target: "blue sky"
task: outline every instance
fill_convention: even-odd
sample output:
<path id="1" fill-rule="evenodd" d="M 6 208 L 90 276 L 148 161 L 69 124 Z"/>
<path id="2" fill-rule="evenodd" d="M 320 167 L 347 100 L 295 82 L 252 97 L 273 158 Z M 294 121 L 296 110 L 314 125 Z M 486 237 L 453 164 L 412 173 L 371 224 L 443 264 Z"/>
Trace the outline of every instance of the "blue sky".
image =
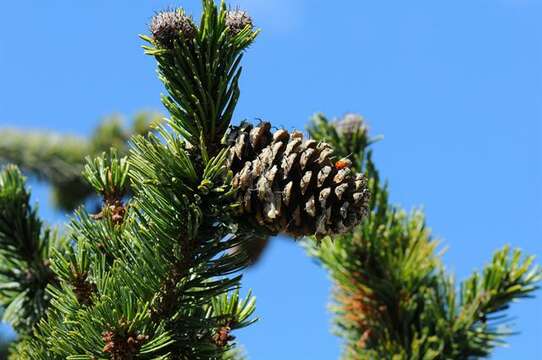
<path id="1" fill-rule="evenodd" d="M 418 206 L 425 208 L 430 228 L 449 248 L 444 258 L 448 268 L 461 279 L 488 261 L 493 251 L 507 243 L 539 256 L 542 250 L 542 0 L 371 1 L 363 0 L 241 0 L 233 3 L 249 10 L 263 33 L 246 55 L 237 118 L 264 118 L 288 128 L 304 128 L 310 114 L 321 111 L 333 117 L 351 111 L 363 113 L 375 134 L 383 134 L 385 139 L 375 146 L 376 162 L 391 185 L 392 201 L 409 209 Z M 102 116 L 115 112 L 130 115 L 141 109 L 162 109 L 158 95 L 164 90 L 156 78 L 154 60 L 143 55 L 137 34 L 144 33 L 153 11 L 180 4 L 199 17 L 199 1 L 45 1 L 3 1 L 0 13 L 0 126 L 49 129 L 86 136 Z M 303 250 L 289 240 L 276 239 L 261 263 L 246 275 L 244 286 L 255 289 L 261 321 L 238 336 L 252 359 L 337 359 L 341 342 L 329 333 L 330 317 L 325 311 L 331 285 L 324 271 L 303 254 Z M 510 348 L 496 350 L 493 359 L 542 359 L 542 298 L 516 303 L 511 312 L 520 335 L 510 338 Z M 62 221 L 65 215 L 53 213 L 47 205 L 46 188 L 34 185 L 43 215 L 52 222 Z"/>

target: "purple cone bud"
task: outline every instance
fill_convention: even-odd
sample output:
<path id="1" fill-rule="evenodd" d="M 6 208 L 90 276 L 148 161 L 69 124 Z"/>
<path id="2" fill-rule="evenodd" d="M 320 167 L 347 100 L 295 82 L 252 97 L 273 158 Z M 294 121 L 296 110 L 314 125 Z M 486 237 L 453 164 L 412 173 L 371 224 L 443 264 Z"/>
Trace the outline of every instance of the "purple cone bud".
<path id="1" fill-rule="evenodd" d="M 352 113 L 348 113 L 341 119 L 340 119 L 334 123 L 336 130 L 339 135 L 348 137 L 356 133 L 360 130 L 366 129 L 366 125 L 364 122 L 363 117 L 358 114 Z"/>
<path id="2" fill-rule="evenodd" d="M 182 10 L 174 10 L 159 12 L 153 17 L 150 26 L 150 31 L 155 41 L 164 48 L 172 48 L 175 40 L 181 39 L 193 39 L 196 34 L 196 28 L 191 18 L 185 15 Z"/>
<path id="3" fill-rule="evenodd" d="M 227 13 L 225 21 L 226 22 L 226 26 L 232 35 L 236 35 L 248 26 L 253 27 L 252 19 L 246 11 L 240 10 L 232 10 Z"/>

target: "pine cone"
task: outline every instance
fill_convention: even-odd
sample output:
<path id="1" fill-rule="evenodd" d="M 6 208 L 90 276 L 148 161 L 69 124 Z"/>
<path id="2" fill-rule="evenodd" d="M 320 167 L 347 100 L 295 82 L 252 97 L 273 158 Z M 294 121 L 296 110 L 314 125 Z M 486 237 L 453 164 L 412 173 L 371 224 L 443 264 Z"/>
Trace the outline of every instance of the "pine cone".
<path id="1" fill-rule="evenodd" d="M 331 146 L 326 143 L 304 138 L 302 133 L 297 131 L 289 132 L 283 129 L 271 133 L 269 123 L 263 122 L 257 128 L 245 122 L 231 132 L 230 141 L 231 146 L 229 164 L 234 175 L 232 184 L 237 190 L 241 214 L 253 222 L 268 229 L 273 234 L 284 232 L 296 237 L 310 235 L 322 236 L 346 232 L 358 224 L 366 214 L 369 194 L 365 177 L 352 171 L 349 162 L 345 161 L 335 164 Z"/>

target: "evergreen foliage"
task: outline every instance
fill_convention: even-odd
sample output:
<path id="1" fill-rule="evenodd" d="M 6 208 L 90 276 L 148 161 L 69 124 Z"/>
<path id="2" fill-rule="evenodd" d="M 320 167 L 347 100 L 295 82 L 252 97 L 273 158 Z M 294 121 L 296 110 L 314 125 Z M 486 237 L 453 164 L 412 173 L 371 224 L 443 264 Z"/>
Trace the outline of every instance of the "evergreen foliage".
<path id="1" fill-rule="evenodd" d="M 95 156 L 113 147 L 117 149 L 121 155 L 126 155 L 128 151 L 128 139 L 135 134 L 146 134 L 157 124 L 161 123 L 161 115 L 150 112 L 140 112 L 134 117 L 130 128 L 125 128 L 122 117 L 114 115 L 105 118 L 95 129 L 89 139 L 50 132 L 26 131 L 7 128 L 0 130 L 0 164 L 6 164 L 10 163 L 16 165 L 26 173 L 48 182 L 52 187 L 53 203 L 59 208 L 66 211 L 71 211 L 90 197 L 94 195 L 92 188 L 81 175 L 86 156 Z"/>
<path id="2" fill-rule="evenodd" d="M 240 62 L 244 51 L 253 41 L 259 32 L 253 30 L 251 23 L 247 23 L 244 29 L 232 31 L 225 25 L 230 13 L 223 2 L 218 8 L 208 1 L 204 1 L 204 9 L 198 31 L 194 35 L 190 26 L 182 25 L 178 26 L 178 22 L 190 22 L 181 9 L 169 11 L 179 15 L 167 17 L 173 20 L 172 27 L 179 27 L 180 38 L 173 41 L 164 38 L 161 31 L 157 40 L 147 36 L 141 37 L 152 45 L 144 47 L 147 54 L 154 56 L 158 63 L 159 76 L 169 94 L 162 96 L 162 102 L 171 115 L 170 126 L 184 138 L 188 144 L 195 148 L 205 163 L 218 152 L 219 145 L 230 124 L 240 93 L 238 83 L 241 72 Z M 158 17 L 165 17 L 165 13 L 158 13 Z M 174 20 L 182 16 L 182 21 Z"/>
<path id="3" fill-rule="evenodd" d="M 227 148 L 219 143 L 228 126 L 237 98 L 240 54 L 256 35 L 251 28 L 231 36 L 225 27 L 226 6 L 217 7 L 212 1 L 205 1 L 202 21 L 195 37 L 189 41 L 180 33 L 172 48 L 165 48 L 152 38 L 144 37 L 151 44 L 145 51 L 157 58 L 162 79 L 170 95 L 163 98 L 173 117 L 154 134 L 135 136 L 129 160 L 113 153 L 88 161 L 83 174 L 104 200 L 101 213 L 92 215 L 83 210 L 78 211 L 70 226 L 70 245 L 64 254 L 57 252 L 52 256 L 51 267 L 59 281 L 47 288 L 52 298 L 48 313 L 35 330 L 33 338 L 19 343 L 16 353 L 23 358 L 109 358 L 116 359 L 147 358 L 212 359 L 229 357 L 233 342 L 232 330 L 249 325 L 254 307 L 253 296 L 241 301 L 236 291 L 241 276 L 236 274 L 246 263 L 244 256 L 226 251 L 247 239 L 238 233 L 230 215 L 235 208 L 225 166 Z M 173 86 L 173 81 L 196 79 L 193 85 L 203 98 L 193 100 L 193 88 Z M 128 178 L 133 194 L 128 203 L 124 199 Z"/>
<path id="4" fill-rule="evenodd" d="M 308 130 L 314 139 L 331 143 L 339 155 L 351 158 L 356 168 L 367 174 L 372 195 L 369 215 L 352 233 L 327 238 L 318 248 L 307 242 L 309 253 L 318 258 L 329 271 L 336 285 L 332 310 L 335 314 L 336 332 L 345 339 L 344 359 L 469 359 L 488 356 L 494 347 L 502 344 L 505 337 L 511 334 L 504 311 L 517 299 L 531 296 L 542 276 L 541 268 L 532 266 L 533 257 L 524 257 L 519 249 L 511 251 L 508 246 L 496 252 L 492 260 L 480 273 L 476 272 L 457 287 L 453 276 L 447 274 L 441 261 L 438 245 L 426 226 L 423 214 L 420 210 L 409 213 L 389 203 L 387 185 L 381 182 L 378 171 L 372 160 L 372 151 L 369 146 L 378 139 L 369 137 L 368 128 L 361 117 L 350 113 L 339 121 L 331 122 L 322 115 L 317 114 Z"/>
<path id="5" fill-rule="evenodd" d="M 158 62 L 158 73 L 168 93 L 161 98 L 171 116 L 149 132 L 149 117 L 142 117 L 128 133 L 115 120 L 102 125 L 90 141 L 70 140 L 61 145 L 55 136 L 9 132 L 13 139 L 0 141 L 2 162 L 14 162 L 27 171 L 49 180 L 67 199 L 58 203 L 68 209 L 94 191 L 103 199 L 98 212 L 79 208 L 61 235 L 45 226 L 29 202 L 30 194 L 20 170 L 9 164 L 0 174 L 0 304 L 6 308 L 2 318 L 14 326 L 20 337 L 10 350 L 12 359 L 243 359 L 243 352 L 235 343 L 234 331 L 254 323 L 255 299 L 250 293 L 244 298 L 239 297 L 240 272 L 264 250 L 270 234 L 316 235 L 303 241 L 309 252 L 327 268 L 335 283 L 334 297 L 335 331 L 345 339 L 344 359 L 468 359 L 486 356 L 510 334 L 504 312 L 515 299 L 531 296 L 542 276 L 542 271 L 518 250 L 500 249 L 485 268 L 459 284 L 444 269 L 438 248 L 420 210 L 409 213 L 389 202 L 386 182 L 381 181 L 369 146 L 375 142 L 362 118 L 352 113 L 333 123 L 322 115 L 316 115 L 308 131 L 312 139 L 303 141 L 301 132 L 270 131 L 270 124 L 231 126 L 231 121 L 239 96 L 240 63 L 244 51 L 258 35 L 247 13 L 203 0 L 203 14 L 198 25 L 181 9 L 159 12 L 152 20 L 144 51 Z M 283 201 L 292 196 L 306 203 L 303 218 L 310 226 L 296 225 L 300 232 L 289 231 L 289 217 L 295 220 L 295 211 L 282 213 L 283 223 L 268 229 Z M 347 204 L 357 206 L 348 227 L 337 225 L 347 217 Z M 316 225 L 328 218 L 331 231 L 317 232 Z M 246 198 L 258 210 L 248 212 Z M 250 179 L 255 181 L 245 188 L 238 185 Z M 66 186 L 72 180 L 81 193 Z M 325 206 L 332 187 L 331 205 Z"/>
<path id="6" fill-rule="evenodd" d="M 29 333 L 35 323 L 41 319 L 48 305 L 50 297 L 46 292 L 46 287 L 50 284 L 56 282 L 55 276 L 50 268 L 50 256 L 52 251 L 63 249 L 64 240 L 53 230 L 45 227 L 37 215 L 36 209 L 31 207 L 29 203 L 30 194 L 25 185 L 25 180 L 16 167 L 8 165 L 0 174 L 0 305 L 4 307 L 3 320 L 11 324 L 18 333 L 22 335 Z"/>

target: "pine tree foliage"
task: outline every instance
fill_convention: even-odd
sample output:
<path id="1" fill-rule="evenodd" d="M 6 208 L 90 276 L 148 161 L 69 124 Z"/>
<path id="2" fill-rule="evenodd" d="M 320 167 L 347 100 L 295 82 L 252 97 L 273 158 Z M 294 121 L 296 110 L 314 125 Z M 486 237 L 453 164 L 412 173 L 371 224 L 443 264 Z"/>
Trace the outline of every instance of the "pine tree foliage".
<path id="1" fill-rule="evenodd" d="M 41 319 L 48 305 L 50 297 L 45 291 L 48 285 L 56 282 L 56 278 L 50 267 L 49 257 L 52 251 L 64 248 L 64 241 L 54 230 L 46 227 L 38 217 L 36 208 L 30 205 L 30 192 L 25 186 L 25 179 L 15 166 L 7 166 L 0 174 L 0 305 L 5 308 L 2 319 L 11 324 L 20 335 L 25 336 L 35 323 Z"/>
<path id="2" fill-rule="evenodd" d="M 169 94 L 161 97 L 164 105 L 171 114 L 171 127 L 183 136 L 190 145 L 198 149 L 204 161 L 208 162 L 208 157 L 217 154 L 216 146 L 220 143 L 230 124 L 240 93 L 238 83 L 241 72 L 240 64 L 244 50 L 253 42 L 259 31 L 253 31 L 252 23 L 246 23 L 244 28 L 232 30 L 227 24 L 229 19 L 235 12 L 229 12 L 223 2 L 218 8 L 212 7 L 209 1 L 204 1 L 204 9 L 198 31 L 192 30 L 192 20 L 185 15 L 182 9 L 168 12 L 174 20 L 170 25 L 175 31 L 166 31 L 161 27 L 161 31 L 154 34 L 155 38 L 145 36 L 141 37 L 152 45 L 145 48 L 147 54 L 155 56 L 158 62 L 159 75 Z M 171 41 L 166 34 L 180 34 L 183 41 Z M 160 18 L 165 14 L 158 14 Z"/>
<path id="3" fill-rule="evenodd" d="M 258 225 L 273 223 L 273 212 L 289 197 L 303 200 L 310 227 L 294 235 L 317 235 L 306 246 L 329 270 L 336 284 L 333 309 L 336 315 L 336 331 L 346 340 L 344 359 L 467 359 L 486 356 L 509 335 L 504 310 L 516 299 L 531 296 L 542 276 L 542 272 L 517 250 L 501 249 L 488 266 L 457 286 L 453 277 L 446 273 L 435 242 L 420 211 L 409 213 L 389 203 L 387 185 L 381 182 L 372 158 L 371 144 L 375 142 L 362 118 L 352 114 L 337 122 L 332 122 L 318 114 L 309 130 L 312 139 L 302 139 L 301 133 L 279 130 L 271 135 L 267 122 L 254 127 L 230 125 L 239 96 L 240 61 L 246 49 L 258 35 L 247 13 L 203 0 L 203 14 L 198 24 L 181 9 L 159 12 L 151 22 L 145 53 L 157 59 L 159 76 L 168 92 L 161 98 L 171 116 L 149 133 L 146 121 L 135 126 L 128 151 L 126 133 L 115 123 L 102 126 L 90 143 L 66 142 L 64 148 L 53 138 L 39 135 L 26 150 L 22 137 L 5 147 L 15 151 L 3 158 L 59 184 L 54 176 L 83 180 L 102 198 L 100 211 L 77 209 L 62 237 L 44 226 L 29 203 L 29 194 L 20 171 L 9 165 L 0 174 L 0 302 L 6 309 L 3 316 L 21 335 L 11 350 L 12 359 L 213 359 L 244 359 L 243 351 L 236 346 L 234 331 L 254 323 L 255 299 L 250 293 L 242 299 L 239 294 L 241 272 L 248 264 L 248 249 L 264 247 L 270 233 L 293 233 L 285 226 L 264 230 Z M 356 221 L 347 222 L 351 233 L 336 224 L 348 218 L 348 208 L 354 203 Z M 316 224 L 321 220 L 333 230 L 317 233 Z M 257 188 L 239 186 L 250 177 Z M 259 211 L 246 211 L 246 197 Z M 69 163 L 83 173 L 70 174 Z M 66 198 L 78 199 L 65 186 Z M 249 190 L 259 191 L 266 196 L 253 197 Z"/>
<path id="4" fill-rule="evenodd" d="M 438 248 L 439 242 L 433 239 L 421 211 L 407 212 L 389 203 L 387 185 L 381 181 L 372 159 L 372 150 L 368 147 L 378 139 L 369 137 L 367 125 L 359 115 L 349 114 L 339 121 L 331 122 L 320 114 L 315 116 L 309 132 L 315 139 L 330 142 L 342 156 L 349 157 L 357 168 L 367 174 L 372 195 L 369 215 L 352 233 L 328 238 L 318 247 L 308 245 L 309 250 L 329 271 L 336 284 L 332 309 L 335 314 L 335 330 L 345 341 L 344 359 L 469 359 L 488 356 L 493 348 L 504 343 L 504 338 L 510 334 L 505 311 L 514 300 L 531 296 L 542 276 L 540 268 L 532 265 L 533 258 L 523 256 L 520 250 L 511 250 L 507 247 L 497 251 L 492 260 L 480 273 L 476 272 L 457 287 L 454 278 L 445 272 Z"/>
<path id="5" fill-rule="evenodd" d="M 61 209 L 71 211 L 94 193 L 91 187 L 81 175 L 86 156 L 95 156 L 113 147 L 117 149 L 122 156 L 128 153 L 128 139 L 135 134 L 146 134 L 157 124 L 161 123 L 161 115 L 150 112 L 139 112 L 133 119 L 130 128 L 126 128 L 123 124 L 123 120 L 120 116 L 114 115 L 105 118 L 95 129 L 89 139 L 73 136 L 41 131 L 26 131 L 6 128 L 0 130 L 0 163 L 5 164 L 11 163 L 17 165 L 26 173 L 46 181 L 52 185 L 53 202 Z"/>
<path id="6" fill-rule="evenodd" d="M 135 136 L 129 160 L 114 151 L 87 161 L 83 174 L 92 186 L 103 198 L 103 209 L 97 214 L 90 214 L 84 209 L 78 210 L 69 227 L 70 246 L 63 252 L 57 251 L 52 255 L 50 267 L 58 280 L 47 289 L 51 299 L 47 315 L 34 330 L 33 335 L 18 344 L 14 353 L 21 358 L 50 359 L 146 358 L 153 359 L 227 359 L 235 356 L 233 331 L 253 323 L 254 299 L 249 293 L 246 299 L 240 299 L 237 290 L 240 279 L 238 273 L 246 264 L 246 257 L 228 250 L 247 241 L 246 235 L 237 231 L 238 227 L 233 217 L 236 207 L 228 174 L 225 168 L 228 150 L 221 140 L 227 128 L 238 96 L 239 61 L 242 52 L 257 34 L 250 26 L 236 33 L 229 31 L 225 20 L 228 14 L 224 3 L 217 7 L 212 1 L 204 1 L 204 15 L 195 37 L 189 40 L 181 33 L 169 43 L 173 47 L 167 49 L 153 38 L 144 36 L 152 45 L 145 50 L 157 58 L 162 78 L 170 95 L 163 98 L 172 116 L 156 133 Z M 125 196 L 128 185 L 134 195 L 128 200 Z M 194 93 L 203 94 L 201 99 L 193 100 Z"/>

